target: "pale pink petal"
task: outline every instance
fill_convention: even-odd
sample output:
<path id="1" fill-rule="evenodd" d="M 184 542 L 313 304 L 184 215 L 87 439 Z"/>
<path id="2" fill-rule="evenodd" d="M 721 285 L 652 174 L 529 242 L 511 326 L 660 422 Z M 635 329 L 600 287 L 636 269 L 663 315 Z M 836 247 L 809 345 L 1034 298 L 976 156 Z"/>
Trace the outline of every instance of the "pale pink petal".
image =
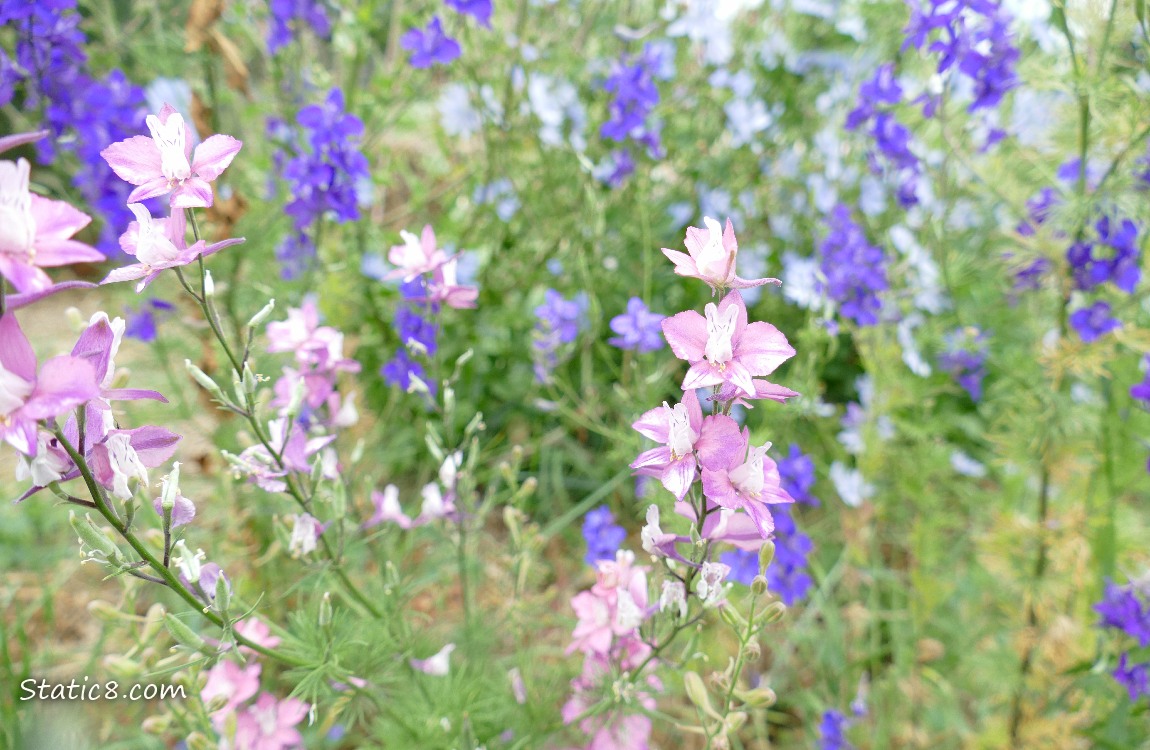
<path id="1" fill-rule="evenodd" d="M 203 248 L 202 255 L 207 257 L 225 248 L 244 243 L 247 240 L 244 238 L 231 238 L 210 244 Z"/>
<path id="2" fill-rule="evenodd" d="M 191 167 L 194 174 L 208 181 L 214 181 L 230 164 L 243 145 L 242 142 L 230 136 L 217 134 L 210 137 L 198 145 L 195 149 Z"/>
<path id="3" fill-rule="evenodd" d="M 703 359 L 707 340 L 706 319 L 696 311 L 688 310 L 662 320 L 661 326 L 665 337 L 675 355 L 679 358 L 693 363 Z"/>
<path id="4" fill-rule="evenodd" d="M 665 446 L 655 447 L 642 453 L 630 464 L 630 468 L 641 470 L 652 470 L 661 472 L 665 466 L 671 462 L 671 452 L 669 448 Z"/>
<path id="5" fill-rule="evenodd" d="M 685 391 L 697 388 L 719 385 L 724 382 L 724 378 L 716 366 L 705 360 L 701 360 L 692 365 L 689 369 L 680 387 Z"/>
<path id="6" fill-rule="evenodd" d="M 58 416 L 98 396 L 99 392 L 93 367 L 86 361 L 66 355 L 62 355 L 49 360 L 43 364 L 37 377 L 35 389 L 21 410 L 22 415 L 32 419 L 45 419 Z"/>
<path id="7" fill-rule="evenodd" d="M 144 389 L 104 389 L 101 394 L 103 398 L 110 400 L 139 400 L 146 399 L 159 401 L 163 403 L 168 403 L 167 399 L 163 395 L 156 391 Z"/>
<path id="8" fill-rule="evenodd" d="M 731 482 L 726 468 L 714 470 L 704 467 L 702 471 L 702 484 L 705 497 L 722 507 L 737 510 L 740 506 L 740 499 L 737 491 Z"/>
<path id="9" fill-rule="evenodd" d="M 677 500 L 683 500 L 693 483 L 696 476 L 696 463 L 693 456 L 686 456 L 676 461 L 671 462 L 664 471 L 661 477 L 662 483 L 667 490 L 674 494 Z"/>
<path id="10" fill-rule="evenodd" d="M 763 379 L 754 379 L 755 391 L 754 399 L 767 399 L 775 401 L 779 403 L 785 403 L 787 399 L 800 395 L 799 393 L 780 385 L 775 384 Z"/>
<path id="11" fill-rule="evenodd" d="M 37 248 L 39 248 L 41 238 L 54 239 L 68 239 L 91 222 L 91 217 L 66 202 L 47 199 L 34 194 L 31 197 L 30 210 L 36 225 Z M 103 259 L 102 254 L 99 259 Z"/>
<path id="12" fill-rule="evenodd" d="M 766 278 L 748 280 L 736 275 L 728 284 L 733 289 L 744 289 L 756 287 L 769 284 L 776 285 L 781 285 L 782 281 L 780 279 L 768 277 Z"/>
<path id="13" fill-rule="evenodd" d="M 133 185 L 142 186 L 158 178 L 163 180 L 160 151 L 151 138 L 146 136 L 135 136 L 113 144 L 102 151 L 101 155 L 120 178 Z M 134 199 L 129 198 L 129 202 L 136 202 L 141 199 Z"/>
<path id="14" fill-rule="evenodd" d="M 773 518 L 766 506 L 754 501 L 747 501 L 743 503 L 743 507 L 754 523 L 762 538 L 766 539 L 770 537 L 774 530 L 774 523 Z"/>
<path id="15" fill-rule="evenodd" d="M 690 426 L 697 433 L 700 431 L 703 420 L 703 416 L 700 402 L 694 388 L 684 393 L 681 403 L 686 407 Z"/>
<path id="16" fill-rule="evenodd" d="M 89 282 L 74 280 L 56 284 L 47 289 L 26 294 L 9 294 L 6 298 L 6 309 L 15 310 L 65 290 L 83 288 L 91 288 L 98 285 Z"/>
<path id="17" fill-rule="evenodd" d="M 741 463 L 746 452 L 746 446 L 738 424 L 732 417 L 721 415 L 708 415 L 703 421 L 701 432 L 695 446 L 700 462 L 704 467 L 717 470 L 734 468 Z"/>
<path id="18" fill-rule="evenodd" d="M 168 180 L 161 175 L 151 179 L 143 183 L 129 194 L 127 203 L 136 203 L 167 194 L 172 190 Z"/>
<path id="19" fill-rule="evenodd" d="M 662 248 L 663 254 L 672 261 L 675 266 L 674 272 L 681 276 L 692 278 L 700 278 L 700 273 L 696 264 L 695 260 L 685 253 L 664 248 Z"/>
<path id="20" fill-rule="evenodd" d="M 209 207 L 213 204 L 213 196 L 210 184 L 206 180 L 193 176 L 183 181 L 173 192 L 170 201 L 170 205 L 174 209 Z"/>
<path id="21" fill-rule="evenodd" d="M 755 390 L 751 371 L 737 358 L 727 363 L 725 374 L 729 382 L 734 385 L 741 391 L 741 395 L 749 397 L 754 395 Z"/>
<path id="22" fill-rule="evenodd" d="M 142 264 L 135 264 L 112 270 L 100 283 L 102 285 L 138 279 L 142 278 L 149 273 L 149 268 Z"/>
<path id="23" fill-rule="evenodd" d="M 631 425 L 634 429 L 644 436 L 660 443 L 666 443 L 669 436 L 669 410 L 665 407 L 661 406 L 647 411 L 636 421 Z"/>
<path id="24" fill-rule="evenodd" d="M 42 240 L 38 238 L 35 244 L 36 255 L 35 262 L 42 267 L 54 267 L 79 263 L 93 263 L 105 261 L 105 256 L 93 247 L 77 241 L 68 239 L 48 239 Z"/>
<path id="25" fill-rule="evenodd" d="M 786 337 L 771 324 L 764 322 L 756 322 L 747 326 L 735 348 L 734 357 L 754 375 L 758 376 L 770 374 L 780 365 L 795 354 L 795 350 L 788 343 Z M 753 393 L 755 389 L 751 388 L 749 392 Z"/>
<path id="26" fill-rule="evenodd" d="M 36 358 L 33 350 L 14 315 L 9 313 L 0 317 L 0 364 L 6 370 L 28 382 L 33 382 L 36 378 Z"/>
<path id="27" fill-rule="evenodd" d="M 39 268 L 20 261 L 6 254 L 0 254 L 0 274 L 10 281 L 19 293 L 37 293 L 45 291 L 52 287 L 51 278 Z"/>
<path id="28" fill-rule="evenodd" d="M 720 302 L 718 306 L 718 312 L 720 316 L 724 315 L 729 307 L 734 306 L 738 309 L 735 326 L 735 332 L 732 340 L 736 344 L 747 327 L 748 319 L 746 305 L 740 293 L 734 290 L 730 290 Z"/>

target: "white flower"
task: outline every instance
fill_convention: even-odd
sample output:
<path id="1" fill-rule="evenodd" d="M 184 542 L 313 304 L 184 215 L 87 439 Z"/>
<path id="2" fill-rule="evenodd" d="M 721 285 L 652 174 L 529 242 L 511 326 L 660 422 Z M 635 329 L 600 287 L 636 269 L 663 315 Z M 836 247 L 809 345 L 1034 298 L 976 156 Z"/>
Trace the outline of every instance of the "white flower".
<path id="1" fill-rule="evenodd" d="M 867 499 L 873 496 L 875 490 L 873 486 L 865 481 L 860 471 L 856 469 L 851 469 L 836 460 L 830 467 L 829 476 L 843 502 L 852 507 L 858 507 Z"/>

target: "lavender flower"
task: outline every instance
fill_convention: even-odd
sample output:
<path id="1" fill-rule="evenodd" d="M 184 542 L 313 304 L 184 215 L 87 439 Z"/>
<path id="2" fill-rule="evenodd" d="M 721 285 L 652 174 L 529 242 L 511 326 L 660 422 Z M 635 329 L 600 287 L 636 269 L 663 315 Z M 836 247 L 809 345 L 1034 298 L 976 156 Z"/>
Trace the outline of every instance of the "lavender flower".
<path id="1" fill-rule="evenodd" d="M 626 532 L 624 528 L 614 523 L 614 517 L 607 505 L 603 505 L 591 511 L 585 516 L 582 530 L 588 549 L 585 559 L 586 563 L 594 567 L 597 562 L 606 560 L 615 561 L 616 553 L 626 536 Z"/>
<path id="2" fill-rule="evenodd" d="M 845 732 L 849 725 L 849 721 L 843 713 L 836 710 L 828 710 L 823 714 L 819 729 L 821 742 L 819 750 L 854 750 L 854 746 L 848 742 L 845 736 Z"/>
<path id="3" fill-rule="evenodd" d="M 1069 322 L 1084 343 L 1091 343 L 1099 339 L 1108 333 L 1121 327 L 1121 322 L 1111 315 L 1111 307 L 1109 303 L 1100 300 L 1095 302 L 1089 307 L 1079 309 L 1070 314 Z"/>
<path id="4" fill-rule="evenodd" d="M 616 62 L 602 88 L 614 96 L 609 106 L 609 119 L 600 126 L 600 137 L 620 143 L 628 143 L 643 147 L 652 159 L 662 158 L 663 153 L 660 138 L 661 122 L 651 119 L 651 114 L 661 98 L 655 81 L 661 72 L 664 50 L 648 43 L 638 55 L 624 57 Z M 633 169 L 632 156 L 629 149 L 625 148 L 612 155 L 613 168 L 603 177 L 613 187 L 620 185 Z"/>
<path id="5" fill-rule="evenodd" d="M 818 507 L 820 501 L 810 493 L 816 480 L 814 463 L 812 459 L 803 453 L 797 444 L 791 443 L 787 455 L 780 459 L 777 463 L 783 489 L 798 503 L 802 503 Z"/>
<path id="6" fill-rule="evenodd" d="M 315 0 L 270 0 L 269 7 L 271 14 L 271 25 L 268 32 L 267 43 L 269 53 L 274 55 L 294 40 L 292 25 L 300 29 L 309 28 L 319 37 L 325 39 L 330 38 L 332 27 L 323 2 Z"/>
<path id="7" fill-rule="evenodd" d="M 608 339 L 609 343 L 622 349 L 633 349 L 641 353 L 658 350 L 664 346 L 661 325 L 664 316 L 650 312 L 641 298 L 633 297 L 628 301 L 627 312 L 611 319 L 610 328 L 618 335 Z"/>
<path id="8" fill-rule="evenodd" d="M 982 392 L 982 382 L 987 373 L 986 363 L 988 348 L 985 333 L 974 327 L 968 327 L 953 330 L 945 337 L 946 347 L 944 351 L 939 357 L 939 367 L 949 373 L 970 396 L 973 401 L 977 402 L 981 400 Z"/>
<path id="9" fill-rule="evenodd" d="M 457 41 L 447 36 L 443 30 L 439 16 L 434 16 L 426 29 L 410 29 L 400 39 L 401 46 L 411 52 L 410 63 L 413 68 L 427 68 L 434 64 L 448 64 L 461 56 L 461 48 Z"/>
<path id="10" fill-rule="evenodd" d="M 1107 579 L 1103 599 L 1093 607 L 1101 618 L 1098 626 L 1122 631 L 1144 648 L 1150 646 L 1150 604 L 1131 585 L 1119 586 Z"/>
<path id="11" fill-rule="evenodd" d="M 569 300 L 553 289 L 546 289 L 544 304 L 537 306 L 535 310 L 537 321 L 535 329 L 533 346 L 536 362 L 535 367 L 536 379 L 542 383 L 550 383 L 550 372 L 558 365 L 558 351 L 562 345 L 572 343 L 582 329 L 585 322 L 588 303 L 586 294 L 582 292 Z"/>
<path id="12" fill-rule="evenodd" d="M 171 315 L 175 307 L 170 303 L 157 299 L 150 299 L 142 302 L 135 308 L 129 307 L 125 309 L 126 321 L 124 335 L 148 343 L 154 342 L 157 337 L 157 326 L 159 321 Z"/>
<path id="13" fill-rule="evenodd" d="M 1141 695 L 1150 695 L 1150 663 L 1129 664 L 1129 653 L 1124 653 L 1120 655 L 1118 667 L 1111 673 L 1115 680 L 1127 689 L 1130 700 L 1135 702 Z"/>
<path id="14" fill-rule="evenodd" d="M 1067 251 L 1067 259 L 1073 271 L 1077 287 L 1083 290 L 1092 289 L 1108 281 L 1125 293 L 1133 293 L 1141 275 L 1138 242 L 1139 227 L 1129 219 L 1111 221 L 1110 217 L 1102 216 L 1096 223 L 1097 240 L 1093 242 L 1080 241 L 1073 244 Z"/>
<path id="15" fill-rule="evenodd" d="M 883 250 L 869 243 L 861 227 L 852 220 L 849 208 L 839 203 L 828 218 L 829 231 L 819 249 L 821 257 L 821 270 L 825 281 L 818 281 L 818 291 L 838 303 L 840 313 L 861 326 L 876 325 L 881 307 L 880 293 L 888 288 Z"/>
<path id="16" fill-rule="evenodd" d="M 473 16 L 480 25 L 485 27 L 490 28 L 490 18 L 492 14 L 492 0 L 446 0 L 446 4 L 453 9 L 461 14 Z"/>

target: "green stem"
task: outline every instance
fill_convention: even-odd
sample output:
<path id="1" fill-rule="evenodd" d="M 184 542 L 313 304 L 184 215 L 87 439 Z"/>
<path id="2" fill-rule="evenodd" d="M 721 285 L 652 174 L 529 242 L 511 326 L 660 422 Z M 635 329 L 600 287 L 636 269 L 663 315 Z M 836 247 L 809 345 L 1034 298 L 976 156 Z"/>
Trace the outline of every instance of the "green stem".
<path id="1" fill-rule="evenodd" d="M 102 491 L 86 463 L 85 458 L 76 451 L 59 427 L 54 427 L 53 433 L 78 468 L 98 511 L 115 530 L 158 575 L 164 584 L 216 626 L 226 630 L 227 624 L 219 615 L 206 608 L 202 602 L 144 545 L 131 529 L 125 526 L 110 508 Z M 233 631 L 232 635 L 237 643 L 261 654 L 290 665 L 300 667 L 308 666 L 307 662 L 261 645 Z"/>

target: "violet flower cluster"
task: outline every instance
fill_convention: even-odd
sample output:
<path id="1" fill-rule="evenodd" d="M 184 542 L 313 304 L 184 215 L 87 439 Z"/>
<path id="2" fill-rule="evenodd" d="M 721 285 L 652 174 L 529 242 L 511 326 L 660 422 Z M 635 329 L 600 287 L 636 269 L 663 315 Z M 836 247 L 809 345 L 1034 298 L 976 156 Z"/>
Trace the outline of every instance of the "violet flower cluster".
<path id="1" fill-rule="evenodd" d="M 589 303 L 586 292 L 580 292 L 571 299 L 565 298 L 555 289 L 546 289 L 544 303 L 535 308 L 536 323 L 533 333 L 532 348 L 536 381 L 546 384 L 551 382 L 551 374 L 560 362 L 560 353 L 564 346 L 573 343 L 581 331 L 586 328 Z"/>
<path id="2" fill-rule="evenodd" d="M 72 175 L 72 183 L 105 220 L 98 245 L 105 254 L 115 254 L 119 228 L 129 218 L 125 208 L 129 188 L 113 175 L 99 154 L 104 144 L 127 137 L 143 125 L 146 112 L 144 91 L 130 82 L 120 70 L 113 70 L 101 79 L 90 72 L 84 47 L 88 40 L 79 27 L 82 19 L 73 0 L 40 3 L 23 0 L 0 1 L 0 25 L 16 28 L 15 59 L 0 49 L 0 107 L 8 104 L 22 94 L 21 109 L 27 112 L 40 111 L 44 125 L 54 137 L 38 143 L 39 160 L 47 165 L 54 162 L 61 151 L 74 153 L 79 165 Z"/>
<path id="3" fill-rule="evenodd" d="M 897 193 L 900 204 L 907 208 L 918 203 L 916 192 L 921 166 L 918 158 L 910 149 L 911 137 L 910 130 L 896 119 L 893 108 L 902 102 L 903 90 L 896 78 L 893 63 L 885 63 L 877 68 L 872 79 L 860 85 L 857 105 L 847 116 L 845 125 L 848 131 L 856 131 L 869 125 L 869 134 L 878 152 L 889 166 L 899 186 Z M 878 159 L 873 151 L 870 156 L 871 169 L 877 174 L 883 172 Z"/>
<path id="4" fill-rule="evenodd" d="M 615 519 L 608 506 L 603 505 L 587 513 L 584 519 L 582 531 L 588 550 L 585 559 L 588 565 L 595 566 L 598 562 L 614 560 L 619 549 L 626 536 L 626 530 L 615 523 Z"/>
<path id="5" fill-rule="evenodd" d="M 285 279 L 295 278 L 306 269 L 316 253 L 315 240 L 320 222 L 330 216 L 337 224 L 358 220 L 360 205 L 370 193 L 371 178 L 368 161 L 358 147 L 364 131 L 363 122 L 353 114 L 346 112 L 344 96 L 340 89 L 333 88 L 322 103 L 306 106 L 297 115 L 298 135 L 278 120 L 269 121 L 269 133 L 283 139 L 285 150 L 276 153 L 273 160 L 288 185 L 293 199 L 283 209 L 292 218 L 293 232 L 286 237 L 275 252 L 281 263 L 281 273 Z"/>
<path id="6" fill-rule="evenodd" d="M 1144 652 L 1150 645 L 1150 593 L 1144 584 L 1133 582 L 1121 587 L 1108 579 L 1102 600 L 1093 606 L 1100 616 L 1099 626 L 1123 635 L 1137 643 L 1137 648 Z M 1136 662 L 1132 655 L 1136 647 L 1129 647 L 1123 650 L 1116 668 L 1112 673 L 1115 680 L 1127 689 L 1130 700 L 1135 702 L 1142 696 L 1150 696 L 1150 661 Z"/>
<path id="7" fill-rule="evenodd" d="M 664 346 L 661 329 L 661 324 L 664 317 L 649 310 L 640 297 L 632 297 L 628 302 L 626 312 L 615 317 L 610 321 L 610 327 L 617 335 L 608 339 L 608 343 L 621 349 L 632 350 L 643 353 L 659 350 Z"/>
<path id="8" fill-rule="evenodd" d="M 886 258 L 881 248 L 870 244 L 863 230 L 853 219 L 849 207 L 838 203 L 827 218 L 829 232 L 819 247 L 821 277 L 816 289 L 838 304 L 839 313 L 862 327 L 878 324 L 882 303 L 879 294 L 889 289 L 885 266 Z"/>
<path id="9" fill-rule="evenodd" d="M 303 29 L 309 29 L 319 38 L 328 39 L 333 29 L 324 4 L 321 0 L 270 0 L 268 6 L 271 14 L 267 40 L 268 52 L 275 56 L 295 39 L 295 33 Z"/>
<path id="10" fill-rule="evenodd" d="M 462 49 L 458 41 L 445 33 L 440 16 L 434 15 L 425 28 L 414 28 L 407 31 L 400 39 L 401 46 L 410 52 L 409 63 L 413 68 L 422 69 L 437 64 L 449 64 L 461 56 Z M 447 6 L 459 14 L 472 17 L 481 27 L 490 28 L 490 21 L 493 10 L 493 0 L 445 0 Z"/>
<path id="11" fill-rule="evenodd" d="M 982 384 L 987 372 L 988 345 L 987 334 L 975 327 L 968 326 L 951 331 L 945 337 L 945 350 L 938 356 L 939 367 L 950 374 L 976 403 L 982 399 Z"/>
<path id="12" fill-rule="evenodd" d="M 612 169 L 603 175 L 604 181 L 612 187 L 619 187 L 635 169 L 631 145 L 643 148 L 651 159 L 660 159 L 663 155 L 660 134 L 662 123 L 651 115 L 661 99 L 656 81 L 665 67 L 662 57 L 668 51 L 658 46 L 648 43 L 639 54 L 624 57 L 614 63 L 611 72 L 602 85 L 604 90 L 613 95 L 609 108 L 609 119 L 600 126 L 600 137 L 625 145 L 611 155 L 610 162 Z"/>
<path id="13" fill-rule="evenodd" d="M 904 32 L 906 36 L 903 49 L 911 47 L 921 49 L 929 42 L 928 50 L 938 56 L 937 73 L 943 74 L 953 70 L 971 85 L 972 100 L 968 108 L 969 112 L 991 109 L 997 106 L 1005 94 L 1019 83 L 1015 70 L 1020 54 L 1010 30 L 1012 18 L 996 0 L 908 0 L 912 15 Z M 928 118 L 934 116 L 938 103 L 938 98 L 924 97 L 924 113 Z"/>

